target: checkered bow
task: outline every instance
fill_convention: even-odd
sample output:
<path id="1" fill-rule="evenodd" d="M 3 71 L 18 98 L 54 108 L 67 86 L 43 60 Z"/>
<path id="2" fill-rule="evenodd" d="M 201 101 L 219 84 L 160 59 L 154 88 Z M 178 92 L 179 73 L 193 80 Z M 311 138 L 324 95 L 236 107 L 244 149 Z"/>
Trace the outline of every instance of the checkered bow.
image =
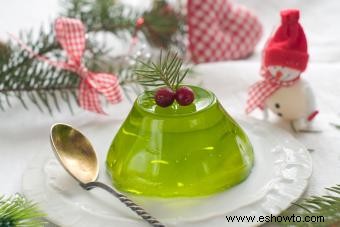
<path id="1" fill-rule="evenodd" d="M 56 37 L 58 41 L 67 54 L 68 60 L 67 62 L 48 62 L 63 69 L 72 71 L 78 74 L 81 78 L 79 89 L 78 100 L 81 107 L 90 111 L 105 114 L 101 106 L 99 98 L 99 94 L 102 94 L 110 103 L 114 104 L 120 102 L 122 98 L 118 79 L 115 75 L 103 73 L 95 73 L 88 70 L 83 64 L 82 60 L 85 48 L 85 28 L 80 20 L 68 18 L 58 18 L 55 23 L 55 27 Z"/>
<path id="2" fill-rule="evenodd" d="M 78 96 L 79 105 L 86 110 L 98 113 L 105 114 L 101 106 L 99 98 L 99 94 L 102 94 L 110 103 L 114 104 L 120 102 L 122 98 L 118 79 L 115 75 L 103 73 L 95 73 L 88 70 L 81 61 L 85 50 L 85 28 L 80 20 L 68 18 L 60 18 L 55 21 L 55 29 L 57 41 L 58 41 L 67 54 L 68 62 L 58 62 L 50 60 L 48 57 L 37 54 L 18 38 L 12 35 L 13 38 L 18 41 L 19 44 L 33 56 L 37 59 L 48 63 L 48 64 L 58 68 L 71 71 L 77 74 L 81 77 Z"/>

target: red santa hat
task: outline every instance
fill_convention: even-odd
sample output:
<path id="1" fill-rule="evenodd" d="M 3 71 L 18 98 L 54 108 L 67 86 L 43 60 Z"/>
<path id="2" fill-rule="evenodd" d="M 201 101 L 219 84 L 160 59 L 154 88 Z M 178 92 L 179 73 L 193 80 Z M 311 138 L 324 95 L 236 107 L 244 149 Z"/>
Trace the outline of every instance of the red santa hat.
<path id="1" fill-rule="evenodd" d="M 281 10 L 281 24 L 275 33 L 268 41 L 265 48 L 264 53 L 264 66 L 277 65 L 288 67 L 296 69 L 302 72 L 306 69 L 307 64 L 308 60 L 307 43 L 305 35 L 302 27 L 299 22 L 299 10 L 295 9 L 290 9 L 286 10 Z"/>

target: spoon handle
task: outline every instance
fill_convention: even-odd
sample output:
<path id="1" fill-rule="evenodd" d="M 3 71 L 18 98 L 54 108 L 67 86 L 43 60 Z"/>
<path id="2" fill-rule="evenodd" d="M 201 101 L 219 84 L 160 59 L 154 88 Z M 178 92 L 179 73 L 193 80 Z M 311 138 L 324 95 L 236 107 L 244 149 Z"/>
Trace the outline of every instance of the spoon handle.
<path id="1" fill-rule="evenodd" d="M 82 187 L 87 190 L 91 190 L 93 188 L 98 187 L 103 189 L 107 191 L 113 195 L 117 198 L 128 207 L 137 214 L 154 227 L 164 227 L 166 226 L 152 216 L 141 207 L 124 195 L 118 192 L 113 188 L 103 183 L 99 182 L 95 181 L 97 182 L 92 182 L 84 184 L 81 184 Z"/>

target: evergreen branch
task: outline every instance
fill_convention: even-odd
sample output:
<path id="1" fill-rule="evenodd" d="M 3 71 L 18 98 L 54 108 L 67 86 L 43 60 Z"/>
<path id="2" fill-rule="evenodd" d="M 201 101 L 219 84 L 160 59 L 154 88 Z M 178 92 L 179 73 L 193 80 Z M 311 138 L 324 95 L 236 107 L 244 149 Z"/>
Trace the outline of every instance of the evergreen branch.
<path id="1" fill-rule="evenodd" d="M 56 108 L 60 112 L 60 102 L 66 102 L 71 112 L 75 102 L 77 105 L 77 90 L 80 80 L 79 76 L 69 71 L 57 69 L 37 60 L 29 53 L 21 49 L 17 43 L 0 43 L 0 109 L 4 111 L 7 107 L 11 107 L 13 99 L 17 99 L 22 104 L 25 109 L 29 109 L 28 102 L 33 103 L 40 111 L 52 113 Z M 144 12 L 135 12 L 130 8 L 117 3 L 111 0 L 72 0 L 64 2 L 65 9 L 64 16 L 79 18 L 84 22 L 88 29 L 90 37 L 98 32 L 105 31 L 118 35 L 131 35 L 135 33 L 135 26 L 136 19 L 142 16 L 145 17 L 145 26 L 141 30 L 148 39 L 151 44 L 157 43 L 162 46 L 167 46 L 170 41 L 169 37 L 176 33 L 177 29 L 180 24 L 178 20 L 173 24 L 173 16 L 178 14 L 170 10 L 166 2 L 162 0 L 156 1 L 154 6 L 150 11 Z M 124 91 L 131 90 L 140 94 L 142 88 L 149 84 L 160 86 L 161 84 L 154 79 L 145 80 L 140 86 L 138 77 L 134 72 L 134 67 L 130 67 L 126 62 L 113 66 L 112 62 L 107 62 L 110 49 L 105 46 L 93 41 L 95 39 L 88 39 L 87 44 L 87 49 L 85 55 L 85 64 L 92 71 L 103 71 L 117 75 Z M 42 28 L 37 39 L 33 39 L 31 31 L 18 37 L 31 48 L 33 52 L 39 55 L 44 55 L 54 60 L 60 59 L 65 60 L 63 52 L 58 44 L 55 40 L 52 24 L 50 31 L 45 32 Z M 164 78 L 169 77 L 172 65 L 165 65 L 162 67 L 170 67 L 165 70 Z M 177 77 L 169 81 L 169 85 L 179 84 L 181 80 Z M 148 31 L 150 34 L 154 32 L 153 36 L 147 35 Z M 158 73 L 163 73 L 163 70 L 158 70 Z M 163 20 L 162 24 L 159 20 Z M 163 27 L 165 24 L 167 28 Z"/>
<path id="2" fill-rule="evenodd" d="M 182 59 L 178 58 L 178 54 L 172 54 L 169 51 L 164 59 L 161 51 L 159 62 L 158 64 L 141 62 L 142 65 L 134 71 L 138 78 L 139 83 L 144 86 L 149 87 L 167 86 L 168 87 L 175 91 L 188 73 L 189 69 L 184 70 L 182 69 L 183 63 Z"/>
<path id="3" fill-rule="evenodd" d="M 321 227 L 332 226 L 338 226 L 340 223 L 340 185 L 339 185 L 325 189 L 332 193 L 335 195 L 313 196 L 304 199 L 300 202 L 295 204 L 289 209 L 282 214 L 286 216 L 293 214 L 301 216 L 302 220 L 307 216 L 320 217 L 319 222 L 312 224 L 315 226 Z M 305 222 L 287 222 L 282 225 L 293 227 L 303 226 L 307 226 L 309 224 Z M 325 220 L 323 222 L 321 217 Z"/>
<path id="4" fill-rule="evenodd" d="M 52 113 L 52 107 L 50 103 L 50 97 L 54 100 L 55 107 L 59 110 L 58 100 L 55 93 L 57 92 L 64 91 L 71 92 L 77 89 L 79 82 L 79 78 L 72 73 L 64 70 L 57 69 L 37 60 L 33 57 L 27 51 L 23 51 L 18 44 L 7 43 L 11 51 L 6 61 L 0 61 L 0 95 L 0 102 L 1 109 L 5 109 L 5 102 L 9 108 L 11 106 L 11 101 L 14 98 L 18 99 L 25 108 L 28 109 L 27 100 L 34 104 L 41 111 L 47 110 L 50 113 Z M 47 55 L 52 58 L 56 59 L 60 58 L 60 46 L 56 43 L 52 29 L 46 33 L 43 29 L 41 29 L 38 40 L 33 40 L 30 33 L 24 36 L 21 34 L 20 39 L 29 46 L 31 47 L 33 52 L 42 55 Z"/>
<path id="5" fill-rule="evenodd" d="M 42 219 L 45 215 L 38 209 L 37 205 L 27 200 L 23 197 L 17 194 L 15 196 L 11 196 L 7 197 L 3 196 L 0 196 L 0 227 L 35 227 L 44 226 L 45 222 L 42 221 Z"/>
<path id="6" fill-rule="evenodd" d="M 123 5 L 113 0 L 97 0 L 93 1 L 89 0 L 63 0 L 64 11 L 62 15 L 69 17 L 77 18 L 83 21 L 87 28 L 87 32 L 93 32 L 106 31 L 125 38 L 130 37 L 135 34 L 137 18 L 144 17 L 144 24 L 140 30 L 143 34 L 149 44 L 156 47 L 167 48 L 171 46 L 179 47 L 181 45 L 183 49 L 183 39 L 176 39 L 175 35 L 183 35 L 186 31 L 183 29 L 185 24 L 185 18 L 179 13 L 175 12 L 169 4 L 164 0 L 155 0 L 151 10 L 143 12 L 142 13 L 128 6 Z"/>
<path id="7" fill-rule="evenodd" d="M 150 44 L 157 47 L 168 48 L 171 46 L 175 46 L 176 47 L 183 43 L 183 39 L 180 41 L 175 39 L 176 34 L 183 34 L 183 25 L 185 22 L 185 18 L 182 17 L 180 13 L 174 11 L 174 9 L 168 4 L 166 0 L 155 0 L 152 8 L 150 11 L 144 12 L 142 16 L 145 20 L 145 25 L 142 29 L 142 31 L 145 36 Z"/>
<path id="8" fill-rule="evenodd" d="M 64 13 L 62 15 L 73 18 L 78 18 L 86 25 L 88 32 L 92 32 L 105 31 L 113 33 L 117 35 L 126 32 L 133 32 L 138 15 L 137 13 L 133 11 L 130 7 L 122 5 L 113 0 L 97 0 L 93 1 L 89 0 L 64 0 L 63 3 L 64 8 Z"/>

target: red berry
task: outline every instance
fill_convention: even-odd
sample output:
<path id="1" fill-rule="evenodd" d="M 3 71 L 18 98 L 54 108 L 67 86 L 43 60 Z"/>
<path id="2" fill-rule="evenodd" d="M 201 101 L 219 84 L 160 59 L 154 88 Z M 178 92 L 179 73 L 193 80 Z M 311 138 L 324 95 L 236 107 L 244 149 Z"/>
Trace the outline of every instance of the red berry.
<path id="1" fill-rule="evenodd" d="M 176 100 L 180 105 L 185 106 L 190 105 L 194 100 L 194 93 L 191 88 L 190 88 L 186 86 L 183 86 L 178 89 L 177 88 L 176 95 Z"/>
<path id="2" fill-rule="evenodd" d="M 155 100 L 158 106 L 164 107 L 168 107 L 169 106 L 174 102 L 175 98 L 175 92 L 169 88 L 165 87 L 158 89 L 155 94 Z"/>

